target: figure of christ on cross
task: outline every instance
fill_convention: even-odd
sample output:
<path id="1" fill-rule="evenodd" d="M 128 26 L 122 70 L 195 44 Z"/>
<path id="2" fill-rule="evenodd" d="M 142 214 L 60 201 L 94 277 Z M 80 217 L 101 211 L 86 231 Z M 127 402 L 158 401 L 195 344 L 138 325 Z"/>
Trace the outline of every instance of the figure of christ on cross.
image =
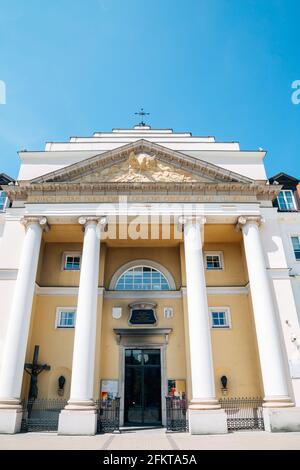
<path id="1" fill-rule="evenodd" d="M 39 349 L 39 345 L 35 345 L 32 363 L 25 363 L 24 369 L 30 376 L 30 384 L 28 398 L 28 404 L 27 409 L 28 413 L 28 417 L 30 417 L 34 401 L 38 396 L 38 385 L 37 387 L 38 376 L 41 372 L 50 370 L 50 366 L 46 364 L 39 364 L 38 361 Z"/>

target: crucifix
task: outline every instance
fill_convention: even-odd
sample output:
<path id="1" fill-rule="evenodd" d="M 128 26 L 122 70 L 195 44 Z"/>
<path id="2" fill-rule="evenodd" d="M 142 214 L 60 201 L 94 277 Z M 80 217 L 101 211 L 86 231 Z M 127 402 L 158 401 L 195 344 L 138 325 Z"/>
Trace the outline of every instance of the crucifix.
<path id="1" fill-rule="evenodd" d="M 24 368 L 26 372 L 30 375 L 30 384 L 28 398 L 28 415 L 30 416 L 34 400 L 38 397 L 38 387 L 37 385 L 38 375 L 45 370 L 50 370 L 50 366 L 46 364 L 39 364 L 38 361 L 39 349 L 39 345 L 35 345 L 32 363 L 25 363 Z"/>
<path id="2" fill-rule="evenodd" d="M 144 121 L 143 120 L 144 116 L 149 115 L 151 114 L 143 111 L 145 110 L 142 108 L 141 107 L 140 111 L 135 113 L 135 115 L 139 115 L 141 118 L 141 123 L 140 121 L 139 126 L 144 126 L 146 125 Z"/>

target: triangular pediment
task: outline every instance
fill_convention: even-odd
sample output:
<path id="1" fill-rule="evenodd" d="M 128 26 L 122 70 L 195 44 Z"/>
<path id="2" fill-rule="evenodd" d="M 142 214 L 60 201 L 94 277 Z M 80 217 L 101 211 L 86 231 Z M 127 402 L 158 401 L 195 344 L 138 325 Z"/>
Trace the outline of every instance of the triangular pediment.
<path id="1" fill-rule="evenodd" d="M 177 182 L 196 183 L 200 182 L 205 183 L 249 183 L 253 180 L 221 168 L 215 165 L 184 154 L 144 140 L 140 140 L 135 142 L 95 156 L 61 169 L 31 180 L 31 183 L 128 183 L 171 183 Z"/>
<path id="2" fill-rule="evenodd" d="M 100 168 L 96 171 L 80 176 L 72 181 L 77 182 L 87 183 L 104 182 L 115 182 L 113 183 L 137 182 L 141 183 L 146 182 L 212 182 L 212 179 L 190 172 L 184 170 L 158 158 L 144 151 L 135 153 L 133 150 L 126 160 L 114 164 L 105 168 Z"/>

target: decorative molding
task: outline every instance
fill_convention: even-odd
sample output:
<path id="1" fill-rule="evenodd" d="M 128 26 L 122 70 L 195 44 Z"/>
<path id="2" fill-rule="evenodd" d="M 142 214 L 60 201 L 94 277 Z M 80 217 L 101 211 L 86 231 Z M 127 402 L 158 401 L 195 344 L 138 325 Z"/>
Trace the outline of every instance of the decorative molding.
<path id="1" fill-rule="evenodd" d="M 17 278 L 18 273 L 18 269 L 0 269 L 0 280 L 16 280 Z"/>
<path id="2" fill-rule="evenodd" d="M 247 224 L 252 223 L 256 224 L 258 227 L 264 223 L 265 221 L 265 219 L 261 216 L 253 216 L 243 215 L 238 217 L 236 226 L 236 230 L 240 230 L 244 228 Z"/>
<path id="3" fill-rule="evenodd" d="M 103 182 L 107 181 L 114 182 L 149 182 L 153 181 L 158 182 L 194 182 L 198 181 L 207 182 L 211 182 L 213 179 L 201 177 L 197 174 L 185 171 L 169 163 L 161 161 L 160 159 L 156 158 L 156 155 L 150 155 L 146 153 L 136 153 L 132 150 L 127 160 L 114 164 L 108 167 L 79 178 L 79 182 Z"/>
<path id="4" fill-rule="evenodd" d="M 247 286 L 207 286 L 206 289 L 207 295 L 245 295 L 249 294 L 250 290 L 249 285 L 245 285 Z M 186 286 L 181 288 L 182 296 L 186 296 L 187 294 L 187 290 Z"/>
<path id="5" fill-rule="evenodd" d="M 268 200 L 272 201 L 278 194 L 278 187 L 274 188 L 261 183 L 215 182 L 208 183 L 202 182 L 113 182 L 75 183 L 70 182 L 56 183 L 26 183 L 24 185 L 14 187 L 8 186 L 5 190 L 11 200 L 27 201 L 31 203 L 89 202 L 99 202 L 105 197 L 113 197 L 126 194 L 132 195 L 153 195 L 164 195 L 173 196 L 177 195 L 193 197 L 200 196 L 205 201 L 209 202 L 212 197 L 218 202 L 249 202 L 253 197 L 253 202 L 264 200 Z"/>
<path id="6" fill-rule="evenodd" d="M 289 281 L 291 277 L 290 274 L 291 268 L 267 268 L 267 271 L 272 280 L 279 279 L 289 279 Z"/>
<path id="7" fill-rule="evenodd" d="M 89 224 L 99 225 L 103 230 L 104 230 L 107 224 L 107 217 L 105 216 L 81 216 L 80 218 L 79 216 L 78 222 L 79 224 L 84 226 L 84 227 Z"/>
<path id="8" fill-rule="evenodd" d="M 166 299 L 181 298 L 182 294 L 180 290 L 168 291 L 120 291 L 106 290 L 104 293 L 104 299 L 125 299 L 146 300 L 150 299 L 154 300 L 159 299 Z"/>
<path id="9" fill-rule="evenodd" d="M 197 214 L 197 215 L 188 216 L 184 215 L 183 216 L 179 216 L 178 220 L 179 230 L 181 229 L 183 232 L 184 226 L 185 225 L 190 224 L 194 224 L 205 225 L 207 221 L 207 220 L 205 216 L 201 214 Z"/>
<path id="10" fill-rule="evenodd" d="M 98 287 L 98 295 L 102 296 L 106 299 L 133 299 L 139 301 L 145 300 L 168 299 L 176 299 L 187 295 L 186 291 L 186 287 L 181 287 L 181 290 L 165 291 L 120 291 L 106 290 L 102 287 Z M 35 294 L 43 296 L 77 296 L 79 288 L 77 287 L 41 287 L 36 284 Z M 207 294 L 210 295 L 246 295 L 250 292 L 249 285 L 245 286 L 211 286 L 206 288 Z M 4 277 L 7 275 L 2 273 L 0 269 L 0 280 L 6 280 L 15 279 L 11 273 L 11 277 Z M 5 270 L 4 273 L 8 273 L 8 270 Z"/>
<path id="11" fill-rule="evenodd" d="M 118 320 L 122 318 L 123 311 L 122 307 L 112 307 L 112 318 L 116 320 Z"/>
<path id="12" fill-rule="evenodd" d="M 42 287 L 37 284 L 36 285 L 35 289 L 35 293 L 36 295 L 47 296 L 78 296 L 79 287 L 57 287 L 59 286 L 53 287 Z M 104 288 L 99 286 L 98 291 L 98 296 L 103 296 L 104 292 Z"/>
<path id="13" fill-rule="evenodd" d="M 209 295 L 245 295 L 249 294 L 250 290 L 249 286 L 212 286 L 206 288 L 208 296 Z"/>
<path id="14" fill-rule="evenodd" d="M 153 327 L 145 328 L 134 327 L 130 328 L 124 328 L 112 329 L 116 335 L 118 344 L 122 344 L 122 339 L 130 337 L 131 338 L 138 338 L 142 340 L 146 337 L 160 336 L 164 337 L 164 341 L 160 344 L 168 344 L 168 335 L 174 330 L 171 328 L 159 328 Z"/>
<path id="15" fill-rule="evenodd" d="M 25 226 L 26 230 L 27 229 L 29 225 L 34 224 L 40 225 L 41 228 L 46 232 L 50 230 L 50 228 L 48 224 L 47 219 L 46 217 L 39 217 L 29 216 L 25 216 L 20 219 L 20 223 Z"/>

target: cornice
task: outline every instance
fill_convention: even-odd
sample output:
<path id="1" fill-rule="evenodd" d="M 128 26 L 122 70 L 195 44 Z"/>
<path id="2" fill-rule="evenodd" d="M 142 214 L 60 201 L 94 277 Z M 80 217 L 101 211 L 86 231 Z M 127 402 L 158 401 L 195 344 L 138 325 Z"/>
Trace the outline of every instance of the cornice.
<path id="1" fill-rule="evenodd" d="M 253 183 L 216 183 L 194 182 L 182 182 L 178 183 L 170 182 L 123 182 L 75 183 L 31 183 L 27 182 L 19 186 L 6 186 L 3 188 L 6 192 L 11 200 L 26 200 L 32 196 L 43 196 L 43 198 L 57 196 L 71 196 L 73 197 L 105 195 L 114 194 L 126 195 L 135 194 L 166 194 L 170 195 L 174 194 L 203 195 L 243 195 L 255 196 L 260 200 L 273 200 L 277 195 L 281 187 L 252 182 Z"/>
<path id="2" fill-rule="evenodd" d="M 102 287 L 98 287 L 98 296 L 104 296 L 105 299 L 142 300 L 171 299 L 177 299 L 187 295 L 186 288 L 185 286 L 178 290 L 164 291 L 118 291 L 106 290 Z M 78 296 L 79 287 L 42 287 L 36 284 L 35 293 L 36 295 L 45 296 Z M 249 285 L 244 286 L 210 286 L 206 287 L 207 295 L 245 295 L 249 294 Z M 13 270 L 14 272 L 8 275 L 6 271 L 2 274 L 0 270 L 0 280 L 5 279 L 15 279 L 17 275 L 17 270 Z"/>

